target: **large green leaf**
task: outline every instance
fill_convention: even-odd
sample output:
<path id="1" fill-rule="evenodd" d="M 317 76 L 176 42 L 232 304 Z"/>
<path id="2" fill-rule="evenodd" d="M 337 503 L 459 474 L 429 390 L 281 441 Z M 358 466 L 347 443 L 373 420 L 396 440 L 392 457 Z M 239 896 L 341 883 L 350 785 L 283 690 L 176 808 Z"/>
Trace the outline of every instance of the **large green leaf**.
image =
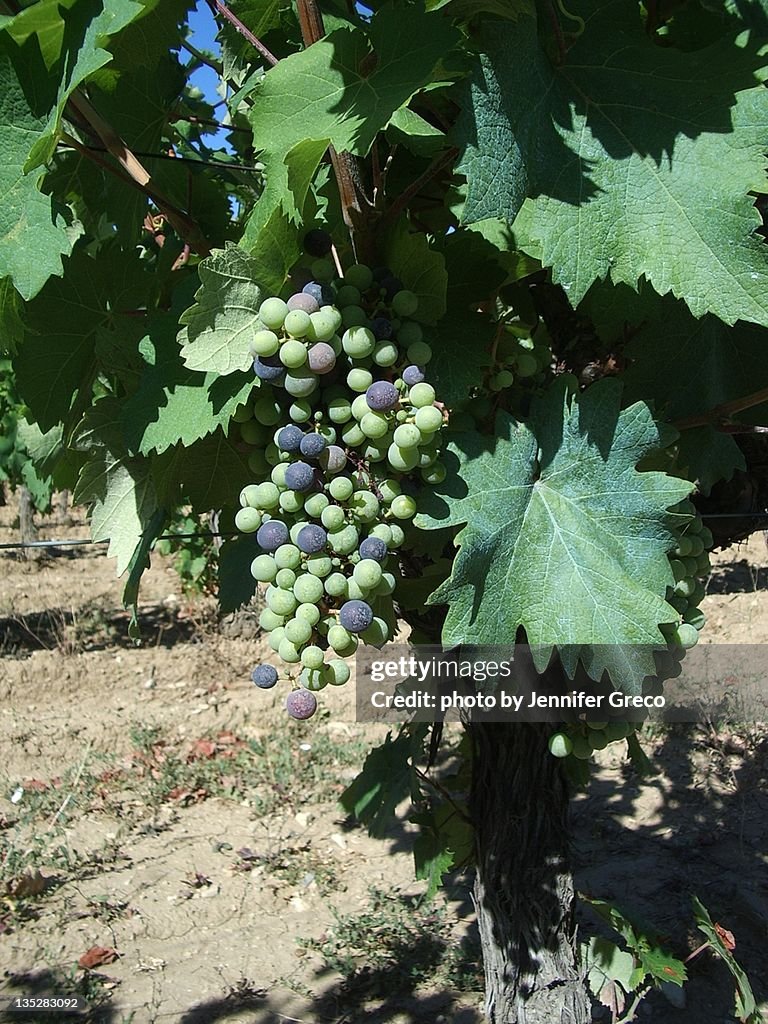
<path id="1" fill-rule="evenodd" d="M 382 837 L 390 830 L 395 819 L 396 808 L 404 800 L 418 792 L 418 781 L 412 760 L 419 752 L 428 728 L 424 723 L 411 730 L 404 730 L 393 740 L 390 733 L 381 745 L 372 749 L 367 756 L 361 772 L 345 790 L 340 798 L 341 804 L 346 811 L 367 827 L 371 836 Z"/>
<path id="2" fill-rule="evenodd" d="M 201 285 L 195 295 L 196 303 L 182 314 L 180 322 L 186 326 L 179 334 L 184 362 L 189 369 L 225 374 L 246 370 L 254 360 L 249 346 L 256 326 L 258 309 L 263 297 L 258 281 L 258 263 L 235 245 L 227 245 L 225 250 L 215 252 L 201 263 L 199 269 Z"/>
<path id="3" fill-rule="evenodd" d="M 635 287 L 643 274 L 658 292 L 683 297 L 697 317 L 711 311 L 729 324 L 741 319 L 768 325 L 768 253 L 755 231 L 761 221 L 750 192 L 765 190 L 764 154 L 768 117 L 768 92 L 761 83 L 764 61 L 751 43 L 729 36 L 704 49 L 684 53 L 658 46 L 645 32 L 640 13 L 630 17 L 623 0 L 589 0 L 578 9 L 587 27 L 556 68 L 542 50 L 534 18 L 485 23 L 479 37 L 481 55 L 459 129 L 464 151 L 460 166 L 468 181 L 465 221 L 501 216 L 513 221 L 527 195 L 533 197 L 529 233 L 575 306 L 595 280 L 604 277 Z"/>
<path id="4" fill-rule="evenodd" d="M 445 644 L 513 644 L 520 625 L 535 648 L 540 669 L 546 665 L 550 646 L 568 647 L 563 659 L 569 672 L 575 671 L 577 654 L 594 679 L 612 668 L 615 684 L 633 690 L 654 670 L 651 645 L 664 643 L 658 624 L 674 620 L 676 613 L 664 600 L 666 587 L 674 582 L 666 553 L 674 544 L 666 510 L 689 494 L 692 485 L 659 472 L 637 472 L 638 461 L 665 444 L 646 404 L 638 403 L 620 412 L 621 387 L 615 380 L 604 380 L 571 399 L 560 386 L 552 386 L 535 408 L 530 426 L 499 413 L 495 438 L 471 434 L 453 435 L 445 459 L 450 471 L 446 481 L 424 497 L 416 524 L 425 530 L 467 524 L 457 537 L 459 549 L 450 578 L 433 594 L 430 603 L 449 605 L 442 638 Z M 627 665 L 623 648 L 640 644 Z"/>
<path id="5" fill-rule="evenodd" d="M 400 220 L 387 238 L 384 247 L 384 256 L 387 264 L 408 289 L 418 296 L 419 306 L 412 318 L 433 325 L 444 316 L 446 309 L 448 277 L 446 272 L 444 256 L 431 247 L 425 235 L 420 232 L 411 232 L 405 220 Z"/>

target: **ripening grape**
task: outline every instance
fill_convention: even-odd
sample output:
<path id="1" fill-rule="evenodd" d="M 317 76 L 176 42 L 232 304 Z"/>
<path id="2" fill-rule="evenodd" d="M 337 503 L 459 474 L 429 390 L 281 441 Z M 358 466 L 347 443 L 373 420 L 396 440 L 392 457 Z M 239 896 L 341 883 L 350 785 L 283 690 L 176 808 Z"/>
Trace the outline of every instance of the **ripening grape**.
<path id="1" fill-rule="evenodd" d="M 383 540 L 376 536 L 368 536 L 360 543 L 359 552 L 362 559 L 373 559 L 378 562 L 383 562 L 387 556 L 388 552 L 387 545 Z"/>
<path id="2" fill-rule="evenodd" d="M 275 551 L 282 545 L 286 543 L 289 537 L 289 532 L 287 527 L 282 521 L 276 520 L 269 520 L 258 529 L 256 536 L 257 541 L 262 549 L 269 552 Z"/>
<path id="3" fill-rule="evenodd" d="M 273 687 L 277 683 L 278 677 L 278 671 L 271 665 L 263 664 L 255 667 L 251 673 L 251 677 L 254 684 L 261 688 L 266 689 Z"/>
<path id="4" fill-rule="evenodd" d="M 396 407 L 399 402 L 399 394 L 394 385 L 387 381 L 377 381 L 369 386 L 365 396 L 367 404 L 371 410 L 378 412 L 382 412 L 390 410 Z"/>
<path id="5" fill-rule="evenodd" d="M 309 255 L 317 257 L 322 257 L 326 255 L 331 251 L 333 243 L 330 234 L 324 230 L 319 228 L 309 230 L 304 237 L 303 244 L 304 251 Z"/>
<path id="6" fill-rule="evenodd" d="M 304 457 L 312 460 L 316 460 L 327 446 L 325 439 L 320 433 L 309 433 L 304 435 L 300 443 L 300 452 Z"/>
<path id="7" fill-rule="evenodd" d="M 317 699 L 312 692 L 305 689 L 300 689 L 291 691 L 286 698 L 286 710 L 291 717 L 298 720 L 306 720 L 313 716 L 317 709 Z"/>
<path id="8" fill-rule="evenodd" d="M 360 633 L 369 627 L 374 616 L 371 607 L 366 602 L 358 600 L 352 600 L 346 602 L 339 611 L 339 624 L 350 633 Z"/>
<path id="9" fill-rule="evenodd" d="M 304 291 L 291 295 L 286 303 L 288 311 L 300 310 L 310 315 L 319 311 L 321 305 L 316 298 L 310 293 Z"/>
<path id="10" fill-rule="evenodd" d="M 406 385 L 410 388 L 417 384 L 422 382 L 426 379 L 425 374 L 421 366 L 417 365 L 408 365 L 402 372 L 402 378 Z"/>
<path id="11" fill-rule="evenodd" d="M 268 298 L 261 305 L 259 309 L 259 318 L 266 328 L 275 331 L 282 328 L 288 311 L 287 304 L 278 298 Z"/>
<path id="12" fill-rule="evenodd" d="M 304 434 L 302 430 L 294 424 L 290 424 L 279 431 L 277 437 L 277 444 L 281 451 L 292 453 L 298 451 Z"/>
<path id="13" fill-rule="evenodd" d="M 263 381 L 271 383 L 276 382 L 282 379 L 285 372 L 285 368 L 279 358 L 273 356 L 267 357 L 256 356 L 253 363 L 254 375 Z"/>
<path id="14" fill-rule="evenodd" d="M 298 534 L 296 543 L 300 550 L 307 554 L 314 554 L 320 552 L 325 548 L 327 541 L 327 535 L 325 530 L 322 526 L 311 524 L 303 527 Z"/>
<path id="15" fill-rule="evenodd" d="M 286 469 L 285 478 L 286 486 L 292 490 L 300 492 L 305 492 L 311 489 L 314 484 L 314 470 L 309 464 L 302 462 L 296 462 L 290 464 Z"/>
<path id="16" fill-rule="evenodd" d="M 393 329 L 391 320 L 387 317 L 379 316 L 372 320 L 370 328 L 373 333 L 375 338 L 379 341 L 385 341 L 390 339 L 393 334 Z"/>
<path id="17" fill-rule="evenodd" d="M 335 367 L 336 361 L 336 355 L 332 346 L 323 341 L 319 341 L 309 349 L 307 360 L 310 368 L 313 372 L 321 375 L 329 373 Z"/>

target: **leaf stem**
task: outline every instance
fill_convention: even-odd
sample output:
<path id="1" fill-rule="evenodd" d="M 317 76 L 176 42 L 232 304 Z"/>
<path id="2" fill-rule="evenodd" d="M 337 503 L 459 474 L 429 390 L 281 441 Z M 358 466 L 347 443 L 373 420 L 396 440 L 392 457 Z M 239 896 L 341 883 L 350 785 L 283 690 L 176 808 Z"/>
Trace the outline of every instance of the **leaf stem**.
<path id="1" fill-rule="evenodd" d="M 676 421 L 672 424 L 679 430 L 682 430 L 710 424 L 729 419 L 737 413 L 768 401 L 768 388 L 763 388 L 737 399 L 723 403 L 703 414 L 699 414 Z"/>
<path id="2" fill-rule="evenodd" d="M 183 40 L 180 45 L 191 54 L 197 61 L 210 68 L 220 76 L 223 77 L 223 64 L 219 61 L 207 56 L 188 40 Z"/>
<path id="3" fill-rule="evenodd" d="M 216 167 L 224 170 L 228 169 L 260 174 L 261 168 L 222 160 L 206 160 L 202 158 L 184 157 L 169 153 L 158 152 L 154 153 L 145 151 L 133 150 L 133 156 L 154 159 L 169 160 L 181 164 L 187 164 Z M 96 152 L 110 152 L 106 147 L 100 146 L 80 144 L 80 148 L 84 148 Z M 66 136 L 67 146 L 71 145 L 71 136 Z"/>
<path id="4" fill-rule="evenodd" d="M 223 0 L 207 0 L 214 14 L 219 13 L 234 26 L 237 31 L 258 51 L 271 66 L 275 66 L 278 62 L 278 60 L 253 32 L 248 29 L 238 17 L 234 14 Z"/>

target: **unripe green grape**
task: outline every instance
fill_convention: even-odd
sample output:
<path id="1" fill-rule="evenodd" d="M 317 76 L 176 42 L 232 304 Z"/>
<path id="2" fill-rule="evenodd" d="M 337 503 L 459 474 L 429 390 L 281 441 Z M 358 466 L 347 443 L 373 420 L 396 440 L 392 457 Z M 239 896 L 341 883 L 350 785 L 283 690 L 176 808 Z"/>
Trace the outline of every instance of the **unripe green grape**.
<path id="1" fill-rule="evenodd" d="M 704 552 L 698 557 L 695 573 L 696 576 L 707 576 L 711 571 L 711 563 L 708 552 Z"/>
<path id="2" fill-rule="evenodd" d="M 587 736 L 587 740 L 593 749 L 598 751 L 606 748 L 609 742 L 608 737 L 604 731 L 590 731 Z"/>
<path id="3" fill-rule="evenodd" d="M 419 459 L 419 453 L 417 448 L 402 449 L 393 443 L 389 446 L 387 457 L 392 468 L 401 472 L 409 472 L 417 466 Z"/>
<path id="4" fill-rule="evenodd" d="M 346 380 L 350 390 L 361 393 L 366 391 L 373 381 L 373 377 L 370 371 L 358 367 L 351 369 L 347 375 Z"/>
<path id="5" fill-rule="evenodd" d="M 285 625 L 285 637 L 298 647 L 306 643 L 310 640 L 312 633 L 312 627 L 306 620 L 297 618 L 291 618 Z"/>
<path id="6" fill-rule="evenodd" d="M 405 534 L 401 526 L 396 523 L 390 523 L 389 525 L 391 533 L 391 537 L 390 546 L 394 549 L 398 548 L 405 542 Z"/>
<path id="7" fill-rule="evenodd" d="M 419 366 L 424 366 L 430 362 L 433 353 L 430 345 L 423 341 L 418 341 L 408 346 L 407 353 L 408 363 Z"/>
<path id="8" fill-rule="evenodd" d="M 393 443 L 400 448 L 406 450 L 416 447 L 422 442 L 423 438 L 420 430 L 416 425 L 408 423 L 403 423 L 398 426 L 394 432 Z"/>
<path id="9" fill-rule="evenodd" d="M 403 289 L 395 294 L 391 302 L 391 308 L 398 317 L 412 316 L 418 308 L 418 298 L 411 290 Z"/>
<path id="10" fill-rule="evenodd" d="M 359 306 L 361 295 L 359 289 L 349 284 L 344 284 L 338 290 L 336 297 L 336 306 L 341 310 L 348 306 Z"/>
<path id="11" fill-rule="evenodd" d="M 299 603 L 303 603 L 316 604 L 321 600 L 324 594 L 324 585 L 321 579 L 309 573 L 305 573 L 297 579 L 294 585 L 293 590 L 294 595 Z"/>
<path id="12" fill-rule="evenodd" d="M 273 467 L 281 461 L 282 454 L 274 443 L 269 443 L 264 450 L 264 454 L 268 464 Z"/>
<path id="13" fill-rule="evenodd" d="M 328 414 L 331 421 L 337 424 L 342 425 L 348 422 L 352 417 L 352 409 L 349 400 L 345 398 L 334 398 L 328 404 Z"/>
<path id="14" fill-rule="evenodd" d="M 699 581 L 695 585 L 693 592 L 690 596 L 690 604 L 693 606 L 698 606 L 704 598 L 706 592 L 704 584 Z"/>
<path id="15" fill-rule="evenodd" d="M 284 323 L 284 327 L 287 333 L 296 338 L 301 338 L 306 337 L 311 325 L 310 315 L 303 310 L 297 309 L 287 313 Z"/>
<path id="16" fill-rule="evenodd" d="M 510 371 L 505 369 L 500 371 L 492 376 L 489 381 L 489 386 L 491 390 L 497 392 L 505 389 L 511 387 L 514 382 L 514 376 Z"/>
<path id="17" fill-rule="evenodd" d="M 390 638 L 389 627 L 385 620 L 377 616 L 375 616 L 370 625 L 360 636 L 364 643 L 377 647 L 383 646 Z"/>
<path id="18" fill-rule="evenodd" d="M 258 499 L 258 489 L 259 485 L 251 484 L 243 488 L 240 493 L 239 499 L 241 507 L 259 508 Z"/>
<path id="19" fill-rule="evenodd" d="M 373 274 L 371 270 L 368 266 L 360 264 L 354 264 L 344 272 L 344 278 L 345 284 L 349 285 L 358 290 L 358 294 L 365 291 L 370 288 L 373 282 Z"/>
<path id="20" fill-rule="evenodd" d="M 272 297 L 265 300 L 259 307 L 259 318 L 266 328 L 273 331 L 280 329 L 283 325 L 288 312 L 287 304 L 282 300 L 276 297 Z"/>
<path id="21" fill-rule="evenodd" d="M 334 279 L 336 272 L 335 266 L 330 260 L 322 259 L 315 259 L 310 266 L 310 271 L 314 280 L 322 284 L 328 284 Z"/>
<path id="22" fill-rule="evenodd" d="M 318 646 L 312 645 L 305 648 L 301 654 L 301 662 L 303 666 L 311 670 L 319 671 L 324 666 L 324 651 Z"/>
<path id="23" fill-rule="evenodd" d="M 573 748 L 573 744 L 568 735 L 562 732 L 557 732 L 550 736 L 548 743 L 548 747 L 551 754 L 556 757 L 561 758 L 569 756 L 572 752 Z"/>
<path id="24" fill-rule="evenodd" d="M 248 421 L 240 425 L 240 435 L 242 440 L 247 444 L 257 446 L 263 446 L 266 440 L 266 432 L 263 425 L 254 419 L 249 419 Z"/>
<path id="25" fill-rule="evenodd" d="M 298 399 L 290 405 L 288 412 L 291 420 L 296 423 L 300 423 L 307 422 L 312 416 L 312 408 L 309 402 L 304 399 Z"/>
<path id="26" fill-rule="evenodd" d="M 315 431 L 320 434 L 325 439 L 328 446 L 333 445 L 337 439 L 337 432 L 335 428 L 329 424 L 327 425 L 318 424 Z"/>
<path id="27" fill-rule="evenodd" d="M 681 560 L 675 559 L 670 560 L 670 565 L 676 583 L 687 577 L 688 573 L 685 565 Z"/>
<path id="28" fill-rule="evenodd" d="M 302 493 L 289 490 L 281 493 L 279 500 L 279 505 L 282 510 L 289 513 L 295 513 L 301 511 L 304 505 L 305 498 Z"/>
<path id="29" fill-rule="evenodd" d="M 288 568 L 295 569 L 301 564 L 301 551 L 293 544 L 286 543 L 277 548 L 273 555 L 278 568 Z"/>
<path id="30" fill-rule="evenodd" d="M 332 563 L 330 557 L 320 554 L 315 554 L 308 557 L 305 564 L 308 572 L 314 577 L 323 578 L 332 572 Z"/>
<path id="31" fill-rule="evenodd" d="M 686 650 L 690 649 L 698 643 L 699 637 L 699 633 L 695 626 L 686 622 L 682 622 L 677 628 L 676 632 L 673 637 L 673 642 L 677 644 Z"/>
<path id="32" fill-rule="evenodd" d="M 285 631 L 283 626 L 279 626 L 272 630 L 268 638 L 269 645 L 273 651 L 278 652 L 280 644 L 284 638 Z"/>
<path id="33" fill-rule="evenodd" d="M 296 580 L 296 574 L 293 569 L 283 568 L 278 570 L 276 577 L 274 582 L 279 589 L 288 590 L 292 590 L 293 587 Z"/>
<path id="34" fill-rule="evenodd" d="M 318 386 L 318 379 L 316 375 L 305 366 L 286 372 L 283 384 L 285 391 L 293 397 L 300 398 L 306 398 L 314 392 Z"/>
<path id="35" fill-rule="evenodd" d="M 693 546 L 691 540 L 688 536 L 684 535 L 679 538 L 676 546 L 672 553 L 679 558 L 687 556 L 691 554 Z"/>
<path id="36" fill-rule="evenodd" d="M 355 550 L 358 544 L 358 532 L 355 526 L 348 525 L 337 531 L 328 534 L 328 542 L 332 550 L 337 554 L 343 555 L 348 554 Z"/>
<path id="37" fill-rule="evenodd" d="M 323 526 L 330 531 L 334 531 L 340 529 L 345 522 L 346 517 L 343 509 L 337 505 L 329 505 L 321 514 L 320 519 Z"/>
<path id="38" fill-rule="evenodd" d="M 276 508 L 278 504 L 280 495 L 280 491 L 275 482 L 263 482 L 257 486 L 257 495 L 258 507 L 265 510 L 270 510 Z M 275 466 L 275 471 L 279 468 Z"/>
<path id="39" fill-rule="evenodd" d="M 627 738 L 634 731 L 634 727 L 632 723 L 612 720 L 614 721 L 609 722 L 605 730 L 606 736 L 609 742 L 615 742 Z"/>
<path id="40" fill-rule="evenodd" d="M 433 433 L 439 429 L 443 423 L 443 416 L 441 410 L 433 405 L 429 405 L 418 408 L 415 417 L 415 424 L 422 433 L 427 434 Z"/>
<path id="41" fill-rule="evenodd" d="M 342 328 L 349 329 L 355 327 L 365 327 L 368 323 L 368 318 L 366 313 L 360 306 L 350 305 L 344 308 L 341 314 L 342 318 Z"/>
<path id="42" fill-rule="evenodd" d="M 522 352 L 518 357 L 516 364 L 517 376 L 525 378 L 535 375 L 538 371 L 538 363 L 535 357 L 531 353 Z"/>
<path id="43" fill-rule="evenodd" d="M 390 527 L 384 523 L 378 523 L 369 532 L 369 536 L 376 537 L 384 541 L 385 544 L 389 545 L 392 538 L 392 533 Z M 379 485 L 379 489 L 381 490 L 381 485 Z"/>
<path id="44" fill-rule="evenodd" d="M 308 622 L 313 627 L 318 624 L 321 616 L 320 610 L 316 604 L 305 603 L 300 605 L 295 609 L 294 617 Z"/>
<path id="45" fill-rule="evenodd" d="M 275 580 L 278 570 L 275 560 L 268 554 L 262 554 L 255 557 L 251 564 L 251 574 L 256 581 L 264 583 L 271 583 Z"/>
<path id="46" fill-rule="evenodd" d="M 297 539 L 300 532 L 305 526 L 310 525 L 307 521 L 302 520 L 294 523 L 290 526 L 289 534 L 291 543 L 297 546 Z"/>
<path id="47" fill-rule="evenodd" d="M 400 347 L 405 349 L 414 344 L 421 342 L 423 338 L 423 331 L 421 325 L 414 321 L 407 321 L 402 323 L 397 332 L 397 340 Z M 413 359 L 409 361 L 415 362 Z"/>
<path id="48" fill-rule="evenodd" d="M 389 423 L 387 417 L 378 412 L 369 412 L 364 415 L 360 421 L 360 428 L 367 437 L 374 439 L 383 437 L 389 430 Z"/>
<path id="49" fill-rule="evenodd" d="M 368 406 L 365 394 L 358 394 L 353 400 L 351 406 L 351 412 L 356 421 L 360 422 L 365 416 L 371 412 L 370 407 Z"/>
<path id="50" fill-rule="evenodd" d="M 234 411 L 231 418 L 231 421 L 238 424 L 242 424 L 251 420 L 253 414 L 252 405 L 247 402 L 238 406 Z"/>
<path id="51" fill-rule="evenodd" d="M 254 403 L 254 417 L 257 421 L 265 426 L 274 426 L 281 419 L 282 411 L 280 405 L 272 398 L 268 396 L 263 396 Z"/>
<path id="52" fill-rule="evenodd" d="M 330 315 L 322 309 L 310 314 L 310 320 L 311 324 L 309 334 L 313 341 L 327 342 L 332 338 L 340 324 L 340 318 L 338 325 L 335 317 Z"/>
<path id="53" fill-rule="evenodd" d="M 251 344 L 251 348 L 254 354 L 264 357 L 268 357 L 273 355 L 279 350 L 279 337 L 271 330 L 257 330 Z"/>
<path id="54" fill-rule="evenodd" d="M 364 601 L 368 595 L 368 589 L 361 587 L 353 577 L 348 577 L 347 598 L 349 600 L 355 600 Z"/>
<path id="55" fill-rule="evenodd" d="M 608 720 L 588 719 L 586 722 L 587 728 L 596 731 L 603 731 L 608 724 Z"/>
<path id="56" fill-rule="evenodd" d="M 347 329 L 342 336 L 342 345 L 345 352 L 353 358 L 360 359 L 371 355 L 375 348 L 376 344 L 376 339 L 372 332 L 367 327 L 354 326 Z"/>
<path id="57" fill-rule="evenodd" d="M 247 460 L 248 470 L 256 476 L 262 476 L 266 474 L 269 468 L 264 452 L 259 449 L 250 453 Z"/>
<path id="58" fill-rule="evenodd" d="M 686 577 L 675 584 L 674 591 L 675 595 L 690 598 L 693 594 L 696 588 L 695 580 Z"/>
<path id="59" fill-rule="evenodd" d="M 334 572 L 325 580 L 324 587 L 327 594 L 332 597 L 346 597 L 348 590 L 348 583 L 347 579 L 342 573 Z"/>
<path id="60" fill-rule="evenodd" d="M 381 566 L 377 561 L 369 558 L 364 558 L 355 565 L 353 572 L 353 578 L 358 585 L 366 590 L 370 590 L 374 588 L 380 583 L 383 574 Z"/>
<path id="61" fill-rule="evenodd" d="M 382 461 L 386 459 L 390 441 L 389 434 L 387 437 L 383 438 L 379 444 L 371 443 L 363 450 L 363 457 L 369 462 L 373 463 Z"/>
<path id="62" fill-rule="evenodd" d="M 416 408 L 420 408 L 432 406 L 435 400 L 435 392 L 433 387 L 426 382 L 420 382 L 409 389 L 409 402 Z"/>
<path id="63" fill-rule="evenodd" d="M 349 644 L 342 648 L 335 649 L 336 653 L 343 658 L 348 658 L 355 654 L 358 647 L 359 641 L 357 636 L 352 635 Z"/>
<path id="64" fill-rule="evenodd" d="M 271 469 L 270 476 L 270 482 L 277 487 L 278 495 L 277 500 L 279 501 L 281 490 L 285 488 L 285 475 L 287 467 L 287 463 L 280 462 Z"/>
<path id="65" fill-rule="evenodd" d="M 690 537 L 690 544 L 691 546 L 690 555 L 697 558 L 704 553 L 704 545 L 700 536 L 695 534 Z"/>
<path id="66" fill-rule="evenodd" d="M 339 476 L 332 479 L 328 485 L 328 491 L 332 498 L 338 501 L 346 501 L 351 497 L 355 489 L 353 482 L 348 476 Z"/>
<path id="67" fill-rule="evenodd" d="M 384 501 L 389 504 L 397 496 L 401 493 L 401 487 L 397 480 L 389 478 L 378 483 L 378 489 L 381 496 Z M 383 529 L 389 529 L 385 525 Z"/>
<path id="68" fill-rule="evenodd" d="M 238 530 L 243 533 L 252 533 L 259 529 L 261 525 L 261 515 L 258 510 L 250 507 L 239 508 L 235 516 L 235 525 Z"/>
<path id="69" fill-rule="evenodd" d="M 279 357 L 284 366 L 293 369 L 297 368 L 305 364 L 307 360 L 307 350 L 304 344 L 299 341 L 291 339 L 285 342 L 281 347 L 279 353 Z"/>
<path id="70" fill-rule="evenodd" d="M 334 658 L 327 663 L 326 670 L 327 679 L 329 684 L 338 686 L 343 685 L 350 679 L 350 670 L 348 665 L 342 659 Z"/>
<path id="71" fill-rule="evenodd" d="M 581 734 L 577 734 L 572 739 L 572 755 L 579 760 L 588 760 L 592 754 L 592 746 L 585 736 Z"/>
<path id="72" fill-rule="evenodd" d="M 432 486 L 436 486 L 444 482 L 447 476 L 447 470 L 445 465 L 440 462 L 435 462 L 432 466 L 421 470 L 421 476 L 423 481 L 427 484 Z"/>
<path id="73" fill-rule="evenodd" d="M 343 350 L 341 338 L 338 334 L 334 334 L 327 342 L 329 344 L 337 358 L 342 354 Z"/>
<path id="74" fill-rule="evenodd" d="M 357 519 L 363 522 L 372 522 L 378 517 L 380 509 L 380 503 L 376 497 L 372 492 L 364 490 L 358 490 L 353 493 L 350 503 L 350 507 Z"/>
<path id="75" fill-rule="evenodd" d="M 258 622 L 261 629 L 267 632 L 270 632 L 279 626 L 283 626 L 285 621 L 284 617 L 277 614 L 267 607 L 261 610 Z"/>
<path id="76" fill-rule="evenodd" d="M 713 533 L 706 527 L 703 526 L 698 536 L 701 540 L 706 550 L 711 549 L 714 543 Z"/>
<path id="77" fill-rule="evenodd" d="M 352 640 L 352 635 L 339 624 L 334 624 L 328 631 L 327 637 L 328 642 L 332 649 L 338 653 L 349 648 Z"/>
<path id="78" fill-rule="evenodd" d="M 365 442 L 366 437 L 359 425 L 355 422 L 351 422 L 347 424 L 342 432 L 342 439 L 348 447 L 355 447 Z"/>
<path id="79" fill-rule="evenodd" d="M 683 618 L 684 622 L 693 626 L 698 630 L 701 630 L 704 626 L 706 622 L 706 616 L 699 608 L 693 607 L 689 607 L 683 614 Z"/>
<path id="80" fill-rule="evenodd" d="M 372 355 L 373 361 L 377 366 L 385 368 L 394 365 L 397 361 L 399 357 L 399 352 L 397 347 L 392 341 L 381 341 L 377 343 Z"/>
<path id="81" fill-rule="evenodd" d="M 304 507 L 306 514 L 314 518 L 319 518 L 325 508 L 329 506 L 329 498 L 324 494 L 319 493 L 311 495 L 305 499 Z"/>
<path id="82" fill-rule="evenodd" d="M 300 673 L 300 680 L 302 688 L 312 692 L 316 692 L 323 689 L 328 685 L 328 681 L 322 670 L 316 670 L 304 667 Z"/>
<path id="83" fill-rule="evenodd" d="M 291 615 L 299 604 L 291 591 L 279 589 L 274 589 L 267 592 L 266 599 L 267 606 L 274 612 L 279 615 L 286 616 Z"/>
<path id="84" fill-rule="evenodd" d="M 400 495 L 391 502 L 391 510 L 393 515 L 399 519 L 410 519 L 416 514 L 417 508 L 415 500 L 409 495 Z"/>
<path id="85" fill-rule="evenodd" d="M 288 664 L 294 664 L 300 662 L 300 654 L 296 645 L 286 637 L 285 635 L 278 645 L 278 653 L 280 658 Z"/>

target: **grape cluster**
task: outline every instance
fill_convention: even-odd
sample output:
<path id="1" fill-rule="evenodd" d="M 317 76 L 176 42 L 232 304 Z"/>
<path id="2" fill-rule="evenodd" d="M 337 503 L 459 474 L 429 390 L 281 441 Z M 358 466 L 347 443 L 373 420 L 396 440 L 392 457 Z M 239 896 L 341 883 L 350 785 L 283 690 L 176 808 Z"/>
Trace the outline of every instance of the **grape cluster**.
<path id="1" fill-rule="evenodd" d="M 669 555 L 670 563 L 675 583 L 667 588 L 666 599 L 679 615 L 675 622 L 663 624 L 659 627 L 669 646 L 655 654 L 657 673 L 644 682 L 643 692 L 650 694 L 660 693 L 665 680 L 677 677 L 681 672 L 685 652 L 695 646 L 705 622 L 705 616 L 699 607 L 705 594 L 704 580 L 712 569 L 708 552 L 713 543 L 713 536 L 690 501 L 685 500 L 672 509 L 673 514 L 683 517 L 684 524 L 678 532 L 677 543 Z M 610 742 L 626 739 L 642 723 L 611 719 L 606 721 L 576 720 L 560 728 L 549 737 L 549 751 L 559 758 L 573 757 L 578 760 L 588 760 L 594 751 L 605 749 Z"/>
<path id="2" fill-rule="evenodd" d="M 405 525 L 416 513 L 415 494 L 422 485 L 442 482 L 447 471 L 438 458 L 444 414 L 425 372 L 433 353 L 417 320 L 418 298 L 387 269 L 353 264 L 340 280 L 329 258 L 330 239 L 323 231 L 312 231 L 305 240 L 305 250 L 318 258 L 296 272 L 297 290 L 286 299 L 271 297 L 262 302 L 252 344 L 254 372 L 259 382 L 255 400 L 236 412 L 242 439 L 252 447 L 248 466 L 260 482 L 244 487 L 235 521 L 241 533 L 254 533 L 261 551 L 251 563 L 252 576 L 266 586 L 265 607 L 259 621 L 279 659 L 297 672 L 300 686 L 289 695 L 286 706 L 292 718 L 309 718 L 318 707 L 314 691 L 346 682 L 351 672 L 344 659 L 353 654 L 360 642 L 381 646 L 394 635 L 393 597 L 398 561 L 396 552 L 406 541 Z M 264 689 L 276 685 L 279 676 L 275 667 L 261 664 L 252 671 L 253 682 Z"/>
<path id="3" fill-rule="evenodd" d="M 508 324 L 500 335 L 495 351 L 495 360 L 490 370 L 487 385 L 490 392 L 499 392 L 521 381 L 528 381 L 534 379 L 551 365 L 553 357 L 544 331 L 538 331 L 534 337 L 526 327 Z"/>

